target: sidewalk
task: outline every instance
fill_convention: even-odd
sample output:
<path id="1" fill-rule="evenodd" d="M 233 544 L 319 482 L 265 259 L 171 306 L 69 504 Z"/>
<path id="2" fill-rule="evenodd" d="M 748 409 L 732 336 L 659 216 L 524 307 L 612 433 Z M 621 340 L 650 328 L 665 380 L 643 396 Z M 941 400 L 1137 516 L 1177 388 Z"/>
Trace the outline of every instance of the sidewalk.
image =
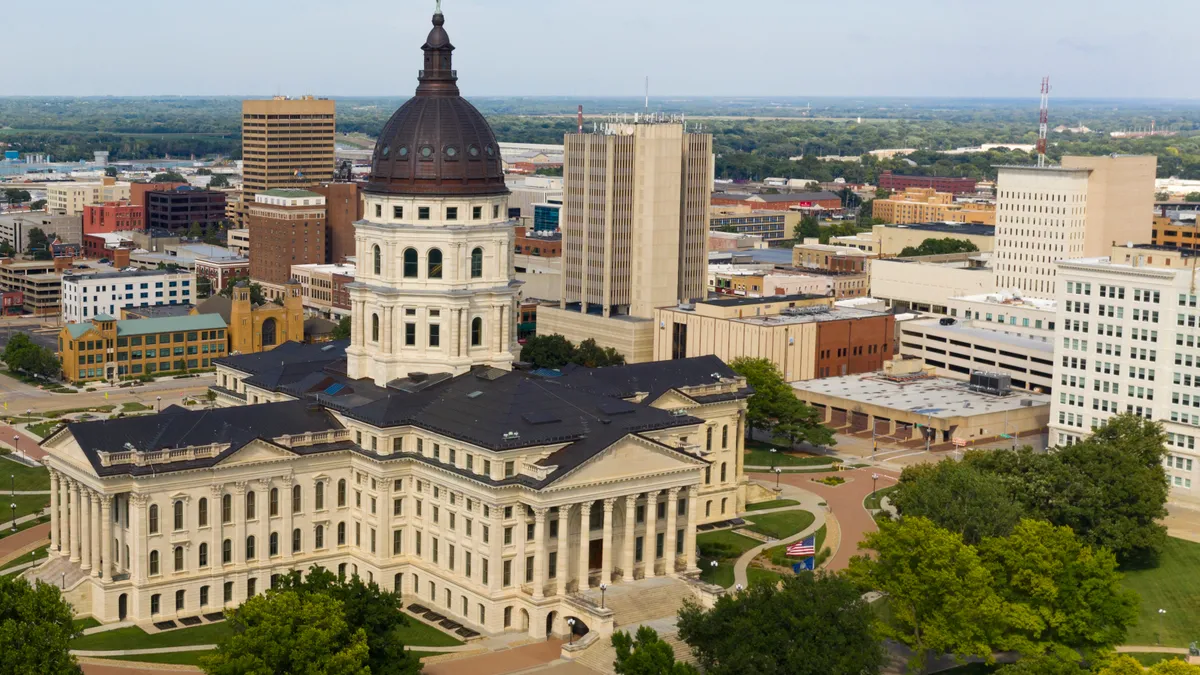
<path id="1" fill-rule="evenodd" d="M 736 561 L 734 569 L 734 582 L 744 587 L 748 585 L 747 571 L 751 561 L 764 550 L 799 540 L 814 533 L 826 524 L 826 507 L 819 505 L 823 500 L 820 496 L 798 487 L 781 483 L 781 496 L 785 499 L 791 499 L 800 503 L 796 505 L 748 513 L 744 516 L 753 521 L 753 515 L 782 511 L 805 510 L 814 514 L 814 521 L 809 527 L 798 533 L 782 539 L 772 540 L 748 550 Z M 745 535 L 750 533 L 738 532 Z"/>
<path id="2" fill-rule="evenodd" d="M 0 566 L 40 546 L 49 543 L 50 523 L 45 523 L 4 538 L 0 540 Z"/>

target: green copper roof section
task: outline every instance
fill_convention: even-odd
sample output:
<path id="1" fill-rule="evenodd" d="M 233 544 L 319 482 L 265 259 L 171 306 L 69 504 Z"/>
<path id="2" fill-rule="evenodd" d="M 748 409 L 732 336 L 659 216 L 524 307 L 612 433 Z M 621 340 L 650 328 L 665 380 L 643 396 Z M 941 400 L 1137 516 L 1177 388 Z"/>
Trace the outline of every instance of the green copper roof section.
<path id="1" fill-rule="evenodd" d="M 216 329 L 222 329 L 227 327 L 226 323 L 218 314 L 201 314 L 187 316 L 126 320 L 117 322 L 117 336 L 140 335 Z"/>
<path id="2" fill-rule="evenodd" d="M 89 322 L 90 323 L 72 323 L 67 325 L 66 327 L 72 339 L 77 339 L 85 334 L 94 328 L 93 324 Z"/>

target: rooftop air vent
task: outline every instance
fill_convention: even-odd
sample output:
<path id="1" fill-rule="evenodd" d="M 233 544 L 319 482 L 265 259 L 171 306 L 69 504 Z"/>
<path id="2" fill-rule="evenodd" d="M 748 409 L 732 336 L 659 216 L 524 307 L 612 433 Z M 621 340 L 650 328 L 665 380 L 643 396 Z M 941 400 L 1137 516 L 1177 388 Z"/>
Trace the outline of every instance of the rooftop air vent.
<path id="1" fill-rule="evenodd" d="M 510 440 L 515 440 L 519 438 L 519 433 L 515 431 L 511 431 L 504 433 L 502 438 L 507 441 Z"/>

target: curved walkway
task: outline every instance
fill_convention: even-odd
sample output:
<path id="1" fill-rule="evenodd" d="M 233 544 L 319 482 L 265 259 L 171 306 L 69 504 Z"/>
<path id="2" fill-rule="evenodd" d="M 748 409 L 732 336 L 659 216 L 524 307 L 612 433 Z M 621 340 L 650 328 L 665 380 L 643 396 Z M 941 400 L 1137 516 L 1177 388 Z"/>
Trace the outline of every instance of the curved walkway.
<path id="1" fill-rule="evenodd" d="M 748 585 L 747 571 L 751 561 L 764 550 L 801 539 L 814 533 L 826 524 L 826 507 L 820 505 L 823 500 L 817 495 L 800 488 L 781 483 L 782 498 L 798 501 L 798 504 L 774 509 L 766 509 L 743 514 L 752 521 L 755 515 L 785 511 L 802 510 L 811 512 L 814 516 L 814 522 L 800 532 L 787 537 L 766 542 L 747 551 L 736 561 L 734 569 L 734 582 L 744 587 Z"/>
<path id="2" fill-rule="evenodd" d="M 899 476 L 898 472 L 874 467 L 861 468 L 817 473 L 795 474 L 784 473 L 779 475 L 780 485 L 788 485 L 814 494 L 828 503 L 828 510 L 836 517 L 841 528 L 841 543 L 825 566 L 832 570 L 841 570 L 847 566 L 850 558 L 858 553 L 857 545 L 866 534 L 877 529 L 872 515 L 864 508 L 863 501 L 872 491 L 872 472 L 880 475 L 876 487 L 891 486 Z M 748 476 L 773 487 L 776 478 L 776 474 L 752 473 Z M 830 486 L 815 481 L 828 476 L 836 476 L 845 479 L 846 483 L 836 486 Z"/>

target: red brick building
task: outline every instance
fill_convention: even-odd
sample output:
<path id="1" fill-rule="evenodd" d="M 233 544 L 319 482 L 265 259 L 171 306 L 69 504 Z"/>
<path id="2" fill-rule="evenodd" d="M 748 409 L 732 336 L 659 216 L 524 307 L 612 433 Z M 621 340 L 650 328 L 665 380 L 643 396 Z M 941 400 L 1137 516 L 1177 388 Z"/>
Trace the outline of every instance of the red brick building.
<path id="1" fill-rule="evenodd" d="M 354 282 L 354 277 L 348 275 L 336 273 L 332 275 L 333 290 L 332 288 L 332 301 L 331 303 L 333 307 L 350 311 L 351 307 L 349 293 L 347 285 Z"/>
<path id="2" fill-rule="evenodd" d="M 312 186 L 311 190 L 326 197 L 326 235 L 325 239 L 326 253 L 326 261 L 333 264 L 341 264 L 349 257 L 355 256 L 355 232 L 354 223 L 364 217 L 363 204 L 360 193 L 360 184 L 348 182 L 335 182 Z"/>
<path id="3" fill-rule="evenodd" d="M 549 258 L 562 256 L 562 244 L 561 233 L 556 233 L 549 235 L 535 236 L 527 235 L 525 226 L 517 226 L 515 230 L 516 236 L 514 249 L 515 253 Z"/>
<path id="4" fill-rule="evenodd" d="M 884 361 L 892 358 L 895 335 L 895 320 L 893 315 L 885 314 L 845 320 L 819 322 L 816 337 L 816 378 L 871 372 L 882 369 Z"/>
<path id="5" fill-rule="evenodd" d="M 291 266 L 296 265 L 326 263 L 326 208 L 324 196 L 312 191 L 297 189 L 272 189 L 257 194 L 248 211 L 251 242 L 250 253 L 250 275 L 253 280 L 279 285 L 291 280 Z"/>
<path id="6" fill-rule="evenodd" d="M 99 205 L 84 205 L 83 210 L 83 234 L 106 233 L 122 231 L 143 231 L 145 227 L 145 210 L 144 206 L 126 201 L 110 202 Z"/>
<path id="7" fill-rule="evenodd" d="M 187 183 L 172 182 L 160 183 L 135 183 L 130 184 L 130 203 L 141 206 L 144 213 L 148 203 L 148 199 L 147 194 L 150 192 L 171 190 L 177 187 L 188 185 Z"/>
<path id="8" fill-rule="evenodd" d="M 714 193 L 711 198 L 711 204 L 715 206 L 747 206 L 754 211 L 787 211 L 795 209 L 818 207 L 827 210 L 840 210 L 842 206 L 841 197 L 833 192 L 822 191 L 782 194 L 752 194 Z"/>
<path id="9" fill-rule="evenodd" d="M 903 191 L 911 187 L 922 188 L 932 188 L 937 191 L 958 194 L 976 193 L 976 180 L 972 178 L 962 178 L 927 176 L 899 175 L 887 170 L 880 175 L 878 181 L 880 188 L 892 191 Z"/>
<path id="10" fill-rule="evenodd" d="M 0 293 L 0 311 L 4 315 L 19 315 L 23 312 L 24 298 L 23 291 L 7 291 Z"/>

